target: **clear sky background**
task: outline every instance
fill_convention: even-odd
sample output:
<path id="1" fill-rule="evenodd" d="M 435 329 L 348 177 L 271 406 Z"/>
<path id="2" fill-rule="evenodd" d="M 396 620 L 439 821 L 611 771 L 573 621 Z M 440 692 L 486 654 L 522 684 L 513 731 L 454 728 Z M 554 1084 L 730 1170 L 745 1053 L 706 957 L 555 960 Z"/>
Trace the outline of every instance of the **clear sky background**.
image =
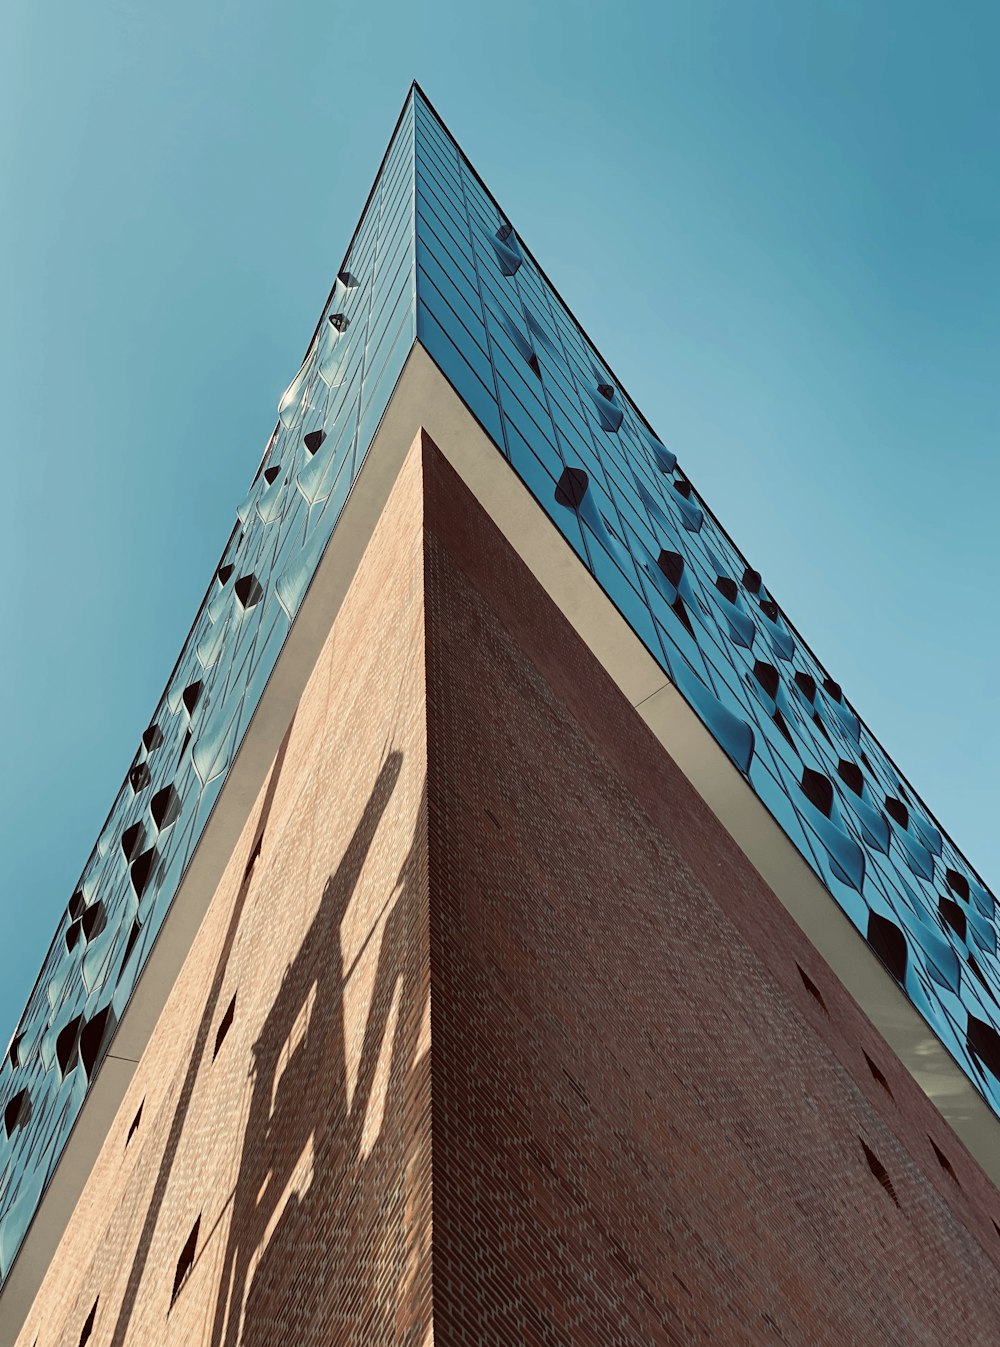
<path id="1" fill-rule="evenodd" d="M 933 4 L 917 0 L 676 0 L 497 4 L 228 0 L 6 1 L 0 35 L 0 449 L 3 465 L 0 615 L 3 770 L 0 774 L 0 1039 L 10 1031 L 193 618 L 355 224 L 411 78 L 417 78 L 610 364 L 849 697 L 987 881 L 1000 884 L 997 814 L 1000 255 L 1000 9 L 993 0 Z"/>

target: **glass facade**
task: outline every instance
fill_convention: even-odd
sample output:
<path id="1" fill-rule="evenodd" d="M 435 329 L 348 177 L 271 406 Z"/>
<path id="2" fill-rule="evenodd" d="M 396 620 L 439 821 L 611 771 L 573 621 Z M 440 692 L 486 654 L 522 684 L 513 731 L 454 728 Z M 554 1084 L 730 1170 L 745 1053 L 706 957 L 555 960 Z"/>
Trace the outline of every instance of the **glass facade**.
<path id="1" fill-rule="evenodd" d="M 409 99 L 302 365 L 279 404 L 279 417 L 198 614 L 124 782 L 72 895 L 0 1070 L 0 1275 L 6 1276 L 174 897 L 391 394 L 415 335 L 413 107 Z"/>
<path id="2" fill-rule="evenodd" d="M 6 1276 L 166 915 L 415 338 L 419 340 L 547 514 L 994 1111 L 1000 1114 L 1000 971 L 993 897 L 903 778 L 807 646 L 598 354 L 419 90 L 408 97 L 382 166 L 301 368 L 279 403 L 279 419 L 183 650 L 62 919 L 0 1070 L 0 1276 Z"/>
<path id="3" fill-rule="evenodd" d="M 642 641 L 993 1110 L 1000 1114 L 1000 973 L 994 898 L 903 777 L 776 603 L 764 582 L 713 516 L 670 450 L 653 431 L 572 316 L 430 106 L 419 96 L 416 102 L 417 337 Z"/>

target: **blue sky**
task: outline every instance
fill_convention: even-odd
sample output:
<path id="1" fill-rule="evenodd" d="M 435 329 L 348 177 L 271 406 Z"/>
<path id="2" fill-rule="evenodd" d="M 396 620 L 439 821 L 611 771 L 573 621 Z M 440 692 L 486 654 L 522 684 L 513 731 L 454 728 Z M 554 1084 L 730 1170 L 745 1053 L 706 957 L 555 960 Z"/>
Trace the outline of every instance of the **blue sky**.
<path id="1" fill-rule="evenodd" d="M 7 0 L 0 57 L 0 395 L 4 412 L 0 702 L 5 709 L 0 920 L 0 1034 L 13 1027 L 51 936 L 188 629 L 353 228 L 410 80 L 417 77 L 585 328 L 849 697 L 986 880 L 1000 883 L 1000 836 L 996 827 L 998 496 L 1000 249 L 998 7 L 985 3 L 810 3 L 794 0 L 662 3 L 361 4 L 106 0 L 98 6 Z"/>

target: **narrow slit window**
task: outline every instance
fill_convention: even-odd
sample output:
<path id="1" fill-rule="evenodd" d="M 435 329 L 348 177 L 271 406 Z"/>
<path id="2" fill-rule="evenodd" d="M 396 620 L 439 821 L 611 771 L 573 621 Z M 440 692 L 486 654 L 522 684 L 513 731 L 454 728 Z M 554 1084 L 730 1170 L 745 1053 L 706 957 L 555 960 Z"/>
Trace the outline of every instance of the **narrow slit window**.
<path id="1" fill-rule="evenodd" d="M 807 992 L 813 997 L 825 1014 L 829 1014 L 823 997 L 819 989 L 809 976 L 800 966 L 796 964 L 797 969 L 803 984 Z"/>
<path id="2" fill-rule="evenodd" d="M 217 1057 L 234 1019 L 236 999 L 235 993 L 219 1025 L 216 1037 L 213 1055 L 213 1061 Z"/>
<path id="3" fill-rule="evenodd" d="M 869 1167 L 873 1175 L 898 1208 L 900 1204 L 893 1185 L 887 1170 L 875 1154 L 863 1140 L 859 1138 Z"/>
<path id="4" fill-rule="evenodd" d="M 84 1347 L 89 1341 L 92 1335 L 99 1301 L 99 1296 L 95 1301 L 87 1318 L 84 1324 L 79 1341 L 79 1347 Z"/>
<path id="5" fill-rule="evenodd" d="M 176 1268 L 170 1303 L 171 1308 L 176 1301 L 191 1272 L 195 1260 L 200 1223 L 199 1215 L 181 1252 Z"/>
<path id="6" fill-rule="evenodd" d="M 932 1139 L 930 1141 L 936 1157 L 941 1167 L 953 1182 L 960 1186 L 958 1178 L 950 1161 L 948 1158 Z"/>
<path id="7" fill-rule="evenodd" d="M 890 1099 L 894 1098 L 893 1094 L 887 1079 L 884 1074 L 875 1062 L 864 1052 L 865 1060 L 872 1076 L 888 1095 Z"/>
<path id="8" fill-rule="evenodd" d="M 263 834 L 260 834 L 257 838 L 254 846 L 246 863 L 244 873 L 244 882 L 249 881 L 257 861 L 261 854 Z"/>
<path id="9" fill-rule="evenodd" d="M 142 1117 L 144 1103 L 144 1099 L 140 1104 L 136 1113 L 130 1125 L 125 1144 L 127 1148 L 140 1125 Z"/>

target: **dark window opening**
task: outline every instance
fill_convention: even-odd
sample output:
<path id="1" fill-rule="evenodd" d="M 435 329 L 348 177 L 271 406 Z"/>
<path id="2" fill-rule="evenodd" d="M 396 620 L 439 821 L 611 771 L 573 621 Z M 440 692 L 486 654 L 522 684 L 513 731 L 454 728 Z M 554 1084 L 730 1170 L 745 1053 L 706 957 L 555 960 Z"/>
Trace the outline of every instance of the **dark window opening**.
<path id="1" fill-rule="evenodd" d="M 722 576 L 717 578 L 716 583 L 716 588 L 722 595 L 726 599 L 731 603 L 736 603 L 738 595 L 738 590 L 735 581 L 729 577 Z"/>
<path id="2" fill-rule="evenodd" d="M 945 875 L 946 882 L 951 890 L 966 902 L 970 901 L 970 888 L 969 883 L 965 876 L 953 869 L 947 868 Z"/>
<path id="3" fill-rule="evenodd" d="M 85 910 L 81 920 L 83 934 L 88 942 L 96 938 L 106 928 L 107 918 L 105 906 L 101 900 L 97 900 L 90 907 Z"/>
<path id="4" fill-rule="evenodd" d="M 96 1319 L 96 1315 L 99 1302 L 99 1296 L 95 1301 L 85 1322 L 82 1330 L 79 1342 L 79 1347 L 84 1347 L 91 1337 Z"/>
<path id="5" fill-rule="evenodd" d="M 129 770 L 129 782 L 134 794 L 137 794 L 149 784 L 151 778 L 149 768 L 146 762 L 144 761 L 136 764 Z"/>
<path id="6" fill-rule="evenodd" d="M 142 738 L 142 742 L 148 753 L 151 752 L 162 745 L 164 737 L 159 727 L 154 723 L 147 728 L 143 733 Z"/>
<path id="7" fill-rule="evenodd" d="M 189 716 L 193 714 L 203 690 L 203 684 L 201 680 L 197 680 L 185 688 L 182 694 L 182 702 Z"/>
<path id="8" fill-rule="evenodd" d="M 344 286 L 348 288 L 356 286 L 358 282 L 347 269 L 342 269 L 337 273 L 337 278 Z"/>
<path id="9" fill-rule="evenodd" d="M 280 464 L 269 466 L 264 472 L 263 476 L 268 485 L 272 485 L 280 473 L 281 469 Z"/>
<path id="10" fill-rule="evenodd" d="M 247 574 L 237 580 L 234 589 L 237 598 L 242 607 L 247 610 L 257 605 L 263 597 L 263 590 L 259 582 L 253 574 Z"/>
<path id="11" fill-rule="evenodd" d="M 78 920 L 71 922 L 65 934 L 65 942 L 68 951 L 72 951 L 79 941 L 82 930 L 82 922 Z"/>
<path id="12" fill-rule="evenodd" d="M 589 485 L 589 478 L 586 472 L 582 469 L 566 466 L 555 488 L 555 498 L 557 503 L 574 509 L 578 509 L 583 500 Z"/>
<path id="13" fill-rule="evenodd" d="M 233 564 L 223 564 L 218 568 L 217 575 L 218 582 L 224 587 L 233 574 L 234 568 Z"/>
<path id="14" fill-rule="evenodd" d="M 756 660 L 754 666 L 753 674 L 759 684 L 772 700 L 776 698 L 780 681 L 780 677 L 776 667 L 767 662 Z"/>
<path id="15" fill-rule="evenodd" d="M 349 320 L 344 313 L 339 312 L 329 315 L 328 320 L 331 326 L 338 332 L 343 332 L 349 325 Z"/>
<path id="16" fill-rule="evenodd" d="M 931 1144 L 937 1159 L 941 1167 L 953 1182 L 960 1186 L 959 1180 L 949 1159 L 931 1138 Z"/>
<path id="17" fill-rule="evenodd" d="M 175 821 L 180 811 L 180 798 L 172 784 L 165 787 L 153 795 L 150 804 L 150 814 L 159 831 L 163 831 Z"/>
<path id="18" fill-rule="evenodd" d="M 831 698 L 838 703 L 842 701 L 843 694 L 841 686 L 828 676 L 824 677 L 823 684 L 824 689 Z"/>
<path id="19" fill-rule="evenodd" d="M 140 1104 L 136 1113 L 130 1125 L 125 1144 L 127 1148 L 133 1137 L 139 1128 L 142 1116 L 144 1099 Z"/>
<path id="20" fill-rule="evenodd" d="M 24 1037 L 24 1033 L 16 1033 L 12 1040 L 8 1052 L 8 1058 L 12 1066 L 16 1067 L 21 1065 L 20 1054 L 20 1046 Z"/>
<path id="21" fill-rule="evenodd" d="M 810 703 L 814 702 L 817 689 L 816 683 L 814 678 L 806 672 L 796 671 L 794 675 L 795 682 L 799 689 Z"/>
<path id="22" fill-rule="evenodd" d="M 126 944 L 122 964 L 122 969 L 127 963 L 136 943 L 141 930 L 141 926 L 138 920 L 134 920 Z"/>
<path id="23" fill-rule="evenodd" d="M 121 837 L 121 847 L 126 860 L 130 861 L 134 859 L 143 845 L 145 839 L 144 828 L 142 822 L 135 822 L 125 829 Z"/>
<path id="24" fill-rule="evenodd" d="M 744 573 L 742 582 L 744 587 L 752 594 L 758 594 L 761 588 L 762 582 L 762 578 L 761 573 L 748 566 Z"/>
<path id="25" fill-rule="evenodd" d="M 958 936 L 962 940 L 966 940 L 967 922 L 965 913 L 959 904 L 948 898 L 940 896 L 938 904 L 939 915 L 942 919 Z"/>
<path id="26" fill-rule="evenodd" d="M 684 571 L 684 560 L 681 555 L 671 550 L 664 549 L 660 552 L 657 562 L 659 568 L 670 584 L 676 589 L 681 582 Z"/>
<path id="27" fill-rule="evenodd" d="M 903 829 L 907 829 L 909 819 L 908 812 L 905 805 L 899 800 L 893 797 L 887 795 L 885 802 L 886 810 L 889 814 Z"/>
<path id="28" fill-rule="evenodd" d="M 183 760 L 192 736 L 190 728 L 188 728 L 183 739 L 177 762 L 179 768 Z"/>
<path id="29" fill-rule="evenodd" d="M 872 1173 L 897 1207 L 900 1205 L 894 1187 L 887 1171 L 884 1166 L 875 1154 L 861 1138 L 859 1138 L 869 1167 Z"/>
<path id="30" fill-rule="evenodd" d="M 31 1113 L 30 1095 L 26 1086 L 12 1096 L 5 1108 L 3 1118 L 4 1130 L 9 1139 L 17 1128 L 23 1126 L 29 1121 Z"/>
<path id="31" fill-rule="evenodd" d="M 70 899 L 68 907 L 69 914 L 73 919 L 81 917 L 86 906 L 86 900 L 82 891 L 78 889 Z"/>
<path id="32" fill-rule="evenodd" d="M 888 971 L 899 984 L 904 984 L 908 960 L 908 947 L 904 933 L 896 924 L 872 911 L 868 918 L 867 938 L 869 945 Z"/>
<path id="33" fill-rule="evenodd" d="M 825 816 L 829 818 L 832 813 L 834 798 L 833 784 L 827 776 L 808 767 L 804 767 L 802 777 L 801 788 L 807 799 Z"/>
<path id="34" fill-rule="evenodd" d="M 690 482 L 683 478 L 679 478 L 673 482 L 673 487 L 680 495 L 686 499 L 690 499 L 692 492 L 692 488 Z"/>
<path id="35" fill-rule="evenodd" d="M 61 1030 L 56 1040 L 56 1057 L 61 1075 L 65 1077 L 77 1065 L 80 1030 L 82 1026 L 82 1016 L 77 1015 Z"/>
<path id="36" fill-rule="evenodd" d="M 837 771 L 842 781 L 852 792 L 860 797 L 863 792 L 864 778 L 860 768 L 854 763 L 849 760 L 842 759 L 838 763 Z"/>
<path id="37" fill-rule="evenodd" d="M 155 848 L 150 848 L 135 859 L 130 868 L 130 880 L 137 898 L 141 898 L 149 884 L 152 877 L 157 855 Z"/>
<path id="38" fill-rule="evenodd" d="M 249 857 L 246 863 L 244 873 L 244 882 L 248 881 L 252 873 L 256 863 L 261 854 L 263 836 L 262 832 L 257 838 Z"/>
<path id="39" fill-rule="evenodd" d="M 103 1058 L 117 1021 L 110 1004 L 100 1009 L 85 1025 L 80 1036 L 79 1053 L 81 1065 L 88 1080 L 92 1079 Z"/>
<path id="40" fill-rule="evenodd" d="M 597 386 L 598 393 L 605 399 L 609 401 L 613 399 L 615 391 L 613 386 L 607 383 L 599 383 Z"/>
<path id="41" fill-rule="evenodd" d="M 779 615 L 779 611 L 776 603 L 773 599 L 767 598 L 759 600 L 759 606 L 764 615 L 773 623 L 777 623 Z"/>
<path id="42" fill-rule="evenodd" d="M 507 242 L 513 231 L 512 226 L 508 223 L 503 223 L 496 231 L 496 238 L 502 242 Z"/>
<path id="43" fill-rule="evenodd" d="M 536 354 L 532 353 L 529 357 L 527 363 L 534 374 L 540 379 L 541 377 L 541 371 L 539 362 Z"/>
<path id="44" fill-rule="evenodd" d="M 691 636 L 696 639 L 693 627 L 683 600 L 678 595 L 671 607 L 671 609 Z"/>
<path id="45" fill-rule="evenodd" d="M 874 1061 L 864 1052 L 865 1060 L 872 1076 L 885 1091 L 889 1095 L 890 1099 L 894 1098 L 892 1091 L 886 1078 L 883 1073 Z"/>
<path id="46" fill-rule="evenodd" d="M 806 990 L 816 1001 L 825 1014 L 830 1015 L 824 999 L 819 989 L 805 971 L 796 963 L 797 969 L 803 984 Z"/>
<path id="47" fill-rule="evenodd" d="M 236 1001 L 235 993 L 219 1025 L 214 1046 L 213 1059 L 217 1058 L 234 1018 Z"/>
<path id="48" fill-rule="evenodd" d="M 172 1307 L 190 1274 L 195 1260 L 200 1221 L 199 1215 L 181 1252 L 176 1268 L 170 1303 Z"/>
<path id="49" fill-rule="evenodd" d="M 322 445 L 326 438 L 326 432 L 322 429 L 317 429 L 304 434 L 303 441 L 307 451 L 310 455 L 314 455 Z"/>

